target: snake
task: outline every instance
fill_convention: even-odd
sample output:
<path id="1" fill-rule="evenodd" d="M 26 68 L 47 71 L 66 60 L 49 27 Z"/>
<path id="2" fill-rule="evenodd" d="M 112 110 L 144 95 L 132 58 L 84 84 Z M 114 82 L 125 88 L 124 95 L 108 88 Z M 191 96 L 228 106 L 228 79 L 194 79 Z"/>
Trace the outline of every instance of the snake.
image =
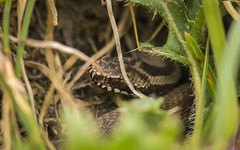
<path id="1" fill-rule="evenodd" d="M 164 110 L 169 110 L 173 108 L 178 106 L 179 108 L 177 112 L 182 120 L 185 131 L 189 132 L 191 130 L 192 126 L 194 111 L 194 101 L 193 90 L 189 81 L 185 83 L 178 85 L 178 83 L 181 77 L 181 68 L 180 64 L 175 61 L 172 61 L 169 59 L 144 52 L 136 52 L 134 56 L 130 57 L 123 57 L 125 67 L 127 75 L 134 88 L 138 91 L 146 95 L 152 95 L 152 94 L 164 97 L 164 101 L 160 108 Z M 123 77 L 120 69 L 120 65 L 117 57 L 111 57 L 105 56 L 96 61 L 97 66 L 93 64 L 89 66 L 88 70 L 90 78 L 93 83 L 99 87 L 108 91 L 123 94 L 132 94 L 131 90 L 126 83 Z M 98 118 L 97 119 L 97 124 L 101 131 L 105 134 L 109 133 L 117 126 L 117 122 L 121 119 L 122 113 L 120 109 L 116 109 L 105 114 Z"/>

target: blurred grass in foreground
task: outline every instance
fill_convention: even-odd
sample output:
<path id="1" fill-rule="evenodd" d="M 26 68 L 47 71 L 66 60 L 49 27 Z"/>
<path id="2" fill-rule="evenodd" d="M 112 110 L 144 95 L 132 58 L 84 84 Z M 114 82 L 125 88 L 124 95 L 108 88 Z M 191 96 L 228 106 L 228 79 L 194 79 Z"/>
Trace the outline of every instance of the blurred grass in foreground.
<path id="1" fill-rule="evenodd" d="M 78 109 L 74 109 L 70 108 L 65 112 L 64 117 L 67 124 L 68 128 L 66 135 L 66 145 L 63 147 L 66 149 L 88 149 L 97 150 L 101 149 L 105 150 L 116 149 L 137 149 L 142 150 L 149 149 L 170 149 L 174 148 L 179 149 L 182 145 L 179 143 L 183 142 L 183 137 L 180 136 L 181 131 L 180 128 L 180 123 L 177 118 L 168 112 L 159 109 L 161 100 L 141 99 L 142 100 L 137 100 L 130 103 L 126 103 L 123 109 L 124 111 L 123 118 L 121 121 L 122 123 L 117 130 L 105 137 L 101 137 L 99 133 L 95 130 L 96 128 L 91 120 L 94 120 L 87 113 Z"/>
<path id="2" fill-rule="evenodd" d="M 184 143 L 184 137 L 181 137 L 181 131 L 180 122 L 169 112 L 159 110 L 160 100 L 139 100 L 127 105 L 124 107 L 125 113 L 123 117 L 123 123 L 118 130 L 107 137 L 101 137 L 97 130 L 92 117 L 82 108 L 65 106 L 62 116 L 67 126 L 66 131 L 63 135 L 66 143 L 63 143 L 64 149 L 160 149 L 210 149 L 227 149 L 230 145 L 234 135 L 237 130 L 237 126 L 239 119 L 239 108 L 237 102 L 237 95 L 239 79 L 236 75 L 239 71 L 240 41 L 239 37 L 240 33 L 240 21 L 234 22 L 231 27 L 227 38 L 224 34 L 224 29 L 222 25 L 222 17 L 220 13 L 219 4 L 217 0 L 203 0 L 203 8 L 209 33 L 209 38 L 213 49 L 213 53 L 216 71 L 216 75 L 210 75 L 217 77 L 215 85 L 211 86 L 212 90 L 212 106 L 210 112 L 202 124 L 202 117 L 199 118 L 201 123 L 195 133 L 199 136 L 191 141 L 194 148 L 185 146 L 190 143 Z M 35 116 L 30 106 L 26 92 L 19 79 L 21 70 L 21 63 L 24 47 L 24 43 L 19 43 L 17 60 L 16 65 L 16 75 L 12 66 L 13 66 L 6 55 L 9 51 L 9 36 L 8 29 L 11 1 L 7 1 L 4 13 L 3 38 L 4 49 L 0 54 L 0 81 L 3 92 L 2 118 L 3 146 L 6 149 L 46 149 L 47 144 L 45 135 L 41 132 L 42 127 L 38 124 Z M 20 39 L 23 40 L 27 38 L 28 30 L 32 12 L 35 0 L 29 0 L 25 12 Z M 17 117 L 26 131 L 26 137 L 22 138 L 18 128 Z M 193 44 L 195 50 L 199 50 L 200 45 L 196 45 L 197 42 L 193 40 L 188 45 Z M 196 108 L 200 110 L 201 115 L 205 115 L 205 108 Z M 197 65 L 193 65 L 193 69 L 204 71 Z M 192 34 L 197 37 L 200 35 L 193 32 L 186 39 L 191 38 Z M 203 93 L 205 86 L 198 86 Z M 143 0 L 146 6 L 151 0 Z M 207 58 L 205 62 L 205 72 L 208 65 Z M 196 81 L 201 85 L 208 81 Z M 201 11 L 200 19 L 204 18 Z M 195 56 L 194 51 L 191 56 Z M 204 96 L 203 100 L 208 99 Z M 201 61 L 205 60 L 202 57 Z"/>

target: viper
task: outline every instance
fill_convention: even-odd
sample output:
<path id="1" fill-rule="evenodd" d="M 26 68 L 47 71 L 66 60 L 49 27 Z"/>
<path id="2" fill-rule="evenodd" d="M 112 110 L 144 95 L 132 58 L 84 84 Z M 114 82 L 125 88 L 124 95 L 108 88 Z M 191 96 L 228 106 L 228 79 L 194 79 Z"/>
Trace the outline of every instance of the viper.
<path id="1" fill-rule="evenodd" d="M 186 131 L 190 130 L 192 121 L 192 115 L 194 115 L 194 103 L 193 90 L 191 87 L 191 83 L 187 82 L 179 85 L 178 83 L 181 77 L 181 69 L 180 64 L 160 56 L 153 55 L 145 52 L 136 52 L 134 56 L 130 57 L 124 57 L 124 64 L 126 69 L 127 75 L 134 88 L 140 92 L 147 95 L 154 95 L 161 96 L 165 99 L 162 105 L 161 104 L 161 109 L 168 110 L 178 106 L 179 108 L 177 113 L 178 113 L 185 127 Z M 90 77 L 93 83 L 94 83 L 101 88 L 105 89 L 110 92 L 113 92 L 123 94 L 131 94 L 131 91 L 127 85 L 121 73 L 119 62 L 117 57 L 109 57 L 105 56 L 95 62 L 99 65 L 92 64 L 88 69 Z M 116 123 L 121 117 L 121 111 L 118 109 L 105 114 L 97 119 L 97 124 L 104 133 L 109 133 L 114 127 Z"/>

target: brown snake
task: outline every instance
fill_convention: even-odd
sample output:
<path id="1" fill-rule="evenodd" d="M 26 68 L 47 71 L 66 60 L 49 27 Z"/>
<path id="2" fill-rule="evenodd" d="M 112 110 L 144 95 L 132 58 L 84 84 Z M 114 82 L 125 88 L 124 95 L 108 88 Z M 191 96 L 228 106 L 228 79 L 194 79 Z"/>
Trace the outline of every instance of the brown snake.
<path id="1" fill-rule="evenodd" d="M 163 59 L 162 57 L 150 55 L 145 53 L 137 53 L 136 58 L 128 57 L 124 58 L 124 61 L 128 77 L 135 89 L 147 95 L 153 93 L 160 95 L 164 97 L 164 101 L 162 105 L 161 104 L 161 109 L 168 110 L 173 108 L 179 106 L 178 114 L 179 114 L 184 125 L 187 131 L 190 128 L 189 125 L 191 123 L 190 116 L 194 113 L 192 112 L 194 99 L 192 90 L 190 87 L 190 82 L 185 83 L 175 87 L 181 76 L 181 72 L 180 65 L 173 61 L 169 61 L 168 59 Z M 115 57 L 104 57 L 96 61 L 96 63 L 103 68 L 99 69 L 92 64 L 89 68 L 89 72 L 91 80 L 98 86 L 109 91 L 114 91 L 115 93 L 119 93 L 126 94 L 131 92 L 124 80 L 122 76 L 120 71 L 118 59 Z M 114 127 L 116 122 L 120 119 L 121 113 L 118 109 L 105 114 L 97 119 L 97 123 L 104 133 L 109 133 Z"/>

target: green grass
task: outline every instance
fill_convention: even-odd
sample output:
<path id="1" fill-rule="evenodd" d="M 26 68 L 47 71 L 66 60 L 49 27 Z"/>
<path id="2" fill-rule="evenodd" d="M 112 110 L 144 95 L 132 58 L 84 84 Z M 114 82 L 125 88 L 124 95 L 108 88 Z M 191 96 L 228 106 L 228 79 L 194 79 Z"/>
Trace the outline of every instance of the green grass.
<path id="1" fill-rule="evenodd" d="M 108 138 L 101 137 L 96 128 L 92 117 L 83 109 L 73 105 L 65 106 L 61 116 L 67 127 L 67 132 L 62 136 L 65 141 L 63 147 L 66 149 L 105 149 L 176 149 L 225 149 L 229 147 L 237 128 L 239 120 L 239 109 L 237 101 L 237 95 L 239 79 L 237 75 L 239 71 L 240 41 L 239 37 L 240 33 L 240 18 L 238 22 L 233 22 L 227 35 L 225 34 L 221 12 L 218 0 L 194 0 L 189 7 L 185 6 L 182 0 L 169 1 L 149 0 L 130 0 L 135 4 L 145 6 L 156 15 L 161 15 L 167 22 L 169 29 L 169 36 L 167 42 L 164 46 L 160 47 L 155 46 L 148 43 L 143 43 L 141 47 L 149 50 L 149 51 L 169 58 L 189 66 L 195 90 L 196 110 L 196 116 L 194 130 L 192 138 L 186 143 L 181 136 L 182 131 L 177 118 L 172 116 L 169 112 L 163 111 L 158 109 L 162 100 L 140 100 L 130 103 L 124 104 L 125 117 L 123 115 L 123 124 L 117 131 L 112 133 Z M 2 109 L 3 123 L 4 130 L 3 131 L 3 146 L 15 149 L 47 149 L 48 145 L 44 134 L 42 134 L 41 128 L 31 108 L 27 94 L 21 84 L 21 65 L 25 46 L 23 42 L 27 37 L 32 13 L 34 8 L 35 0 L 29 0 L 27 4 L 18 43 L 16 63 L 14 70 L 6 54 L 11 50 L 9 42 L 9 26 L 11 1 L 6 1 L 3 17 L 3 34 L 2 38 L 3 44 L 3 51 L 0 52 L 0 84 L 4 94 L 4 99 L 7 103 L 3 104 L 3 107 L 10 107 Z M 17 125 L 17 119 L 9 116 L 15 116 L 15 114 L 26 131 L 26 138 L 21 137 Z M 207 45 L 201 45 L 199 40 L 203 38 L 203 32 L 206 28 L 207 26 L 208 38 Z M 209 55 L 209 45 L 212 45 L 213 59 Z M 214 61 L 214 65 L 211 65 L 210 61 Z"/>
<path id="2" fill-rule="evenodd" d="M 25 46 L 21 41 L 25 40 L 27 37 L 30 23 L 31 17 L 35 3 L 35 0 L 29 0 L 27 3 L 27 4 L 23 20 L 22 27 L 19 38 L 20 41 L 18 46 L 17 53 L 16 67 L 15 68 L 16 75 L 19 79 L 21 76 L 21 66 L 24 49 L 24 45 Z"/>
<path id="3" fill-rule="evenodd" d="M 15 122 L 9 122 L 9 130 L 4 132 L 8 133 L 3 138 L 11 138 L 12 145 L 13 149 L 45 149 L 46 147 L 43 140 L 42 136 L 40 132 L 40 129 L 34 114 L 30 106 L 27 94 L 24 90 L 22 90 L 21 84 L 16 77 L 20 78 L 20 70 L 22 55 L 24 48 L 24 44 L 20 43 L 19 44 L 17 56 L 16 71 L 16 76 L 14 75 L 14 71 L 8 58 L 2 52 L 0 53 L 1 61 L 0 82 L 5 96 L 4 98 L 9 101 L 9 105 L 13 104 L 13 108 L 12 113 L 16 112 L 18 116 L 26 131 L 27 136 L 28 134 L 27 140 L 19 138 L 18 131 L 16 132 L 14 129 L 16 125 Z M 4 19 L 3 17 L 4 36 L 3 40 L 4 46 L 4 51 L 9 53 L 10 48 L 8 30 L 10 11 L 11 5 L 11 1 L 7 1 L 5 4 Z M 28 33 L 28 29 L 35 0 L 29 0 L 27 6 L 25 16 L 23 22 L 23 27 L 21 31 L 20 38 L 22 40 L 26 39 Z M 2 112 L 3 114 L 7 112 Z"/>

